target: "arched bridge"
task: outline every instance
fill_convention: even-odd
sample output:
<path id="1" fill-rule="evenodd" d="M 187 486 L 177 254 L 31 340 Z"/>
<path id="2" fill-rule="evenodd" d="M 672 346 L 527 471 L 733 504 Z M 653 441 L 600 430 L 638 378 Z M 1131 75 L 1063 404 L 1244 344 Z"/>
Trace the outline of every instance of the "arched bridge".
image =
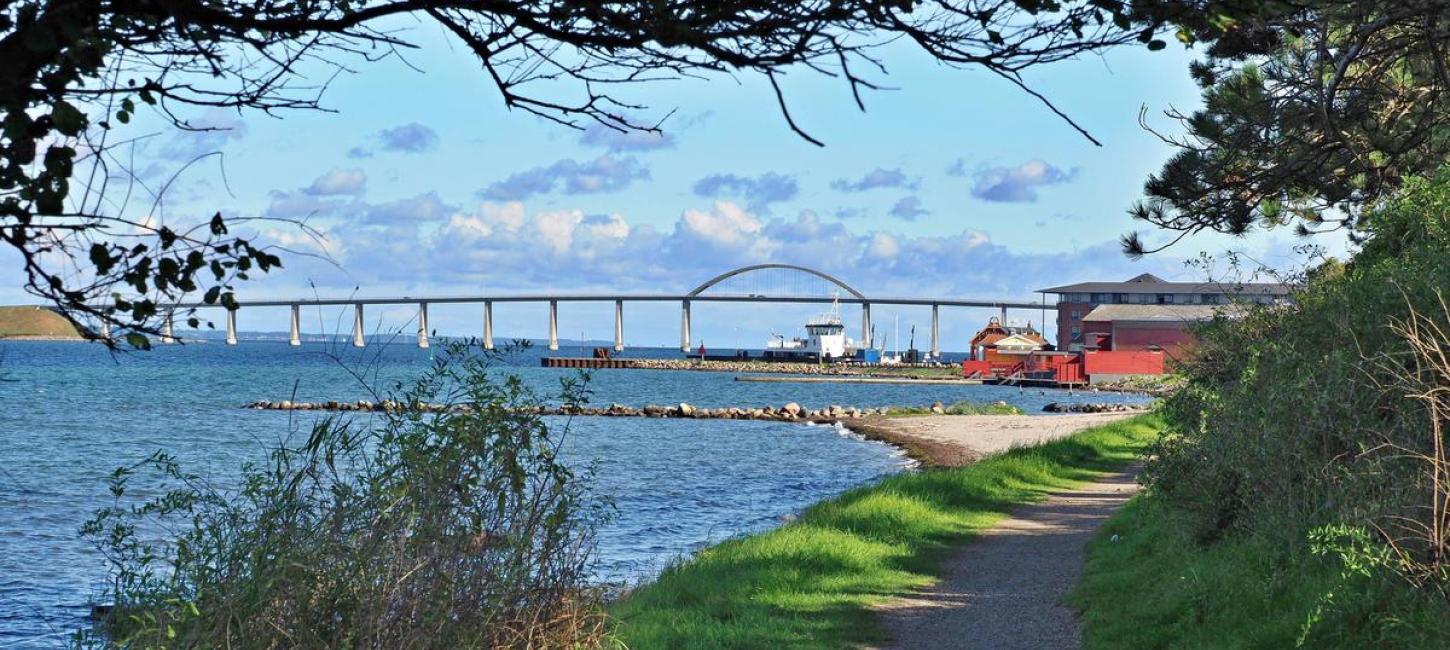
<path id="1" fill-rule="evenodd" d="M 862 300 L 866 300 L 866 296 L 841 280 L 835 277 L 820 271 L 797 265 L 773 263 L 766 263 L 741 267 L 716 276 L 703 283 L 687 294 L 688 297 L 696 297 L 730 279 L 756 272 L 776 269 L 794 271 L 821 279 L 834 285 L 838 288 L 844 290 L 856 298 Z"/>
<path id="2" fill-rule="evenodd" d="M 470 303 L 483 305 L 483 336 L 485 348 L 493 348 L 493 303 L 548 303 L 549 349 L 558 350 L 558 303 L 563 302 L 615 302 L 614 344 L 616 351 L 624 348 L 624 302 L 678 302 L 681 306 L 681 349 L 688 351 L 691 346 L 691 303 L 696 302 L 798 303 L 823 303 L 860 304 L 862 311 L 862 341 L 871 339 L 871 305 L 910 305 L 931 306 L 930 349 L 933 354 L 940 353 L 938 332 L 939 310 L 943 307 L 991 308 L 1000 310 L 1004 321 L 1008 309 L 1042 309 L 1042 303 L 944 296 L 912 297 L 889 296 L 869 297 L 835 276 L 803 266 L 773 263 L 745 266 L 717 275 L 684 294 L 545 294 L 442 296 L 397 296 L 328 298 L 304 298 L 292 300 L 238 300 L 238 309 L 226 312 L 227 344 L 236 344 L 236 317 L 239 310 L 263 307 L 290 307 L 290 343 L 300 345 L 300 309 L 305 306 L 354 306 L 353 345 L 365 346 L 364 309 L 366 305 L 417 304 L 418 343 L 421 348 L 428 345 L 428 305 Z M 168 309 L 163 326 L 163 342 L 172 342 L 172 324 L 174 311 L 219 308 L 220 304 L 178 303 Z M 759 281 L 770 277 L 773 272 L 785 272 L 786 281 Z M 820 284 L 817 288 L 801 289 L 801 279 Z M 744 284 L 745 288 L 730 288 L 732 284 Z M 104 329 L 101 336 L 110 336 Z"/>

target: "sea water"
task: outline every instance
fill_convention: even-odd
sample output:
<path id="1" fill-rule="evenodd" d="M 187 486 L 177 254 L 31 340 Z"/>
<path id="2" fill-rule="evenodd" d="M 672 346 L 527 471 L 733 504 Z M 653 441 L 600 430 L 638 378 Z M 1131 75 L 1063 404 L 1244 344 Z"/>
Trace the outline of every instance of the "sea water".
<path id="1" fill-rule="evenodd" d="M 317 401 L 371 399 L 371 391 L 418 375 L 436 352 L 397 344 L 362 348 L 312 343 L 297 348 L 278 341 L 245 341 L 233 347 L 211 342 L 159 347 L 151 352 L 111 354 L 95 344 L 14 342 L 0 344 L 0 647 L 54 647 L 82 626 L 107 570 L 101 557 L 76 531 L 95 509 L 110 503 L 105 477 L 114 469 L 164 449 L 178 457 L 186 470 L 210 476 L 233 476 L 242 461 L 263 459 L 268 446 L 322 417 L 322 413 L 248 410 L 241 405 L 259 400 Z M 809 504 L 908 467 L 908 461 L 893 447 L 860 439 L 836 427 L 753 421 L 622 418 L 551 418 L 553 427 L 569 426 L 566 462 L 595 467 L 594 490 L 613 499 L 617 514 L 598 534 L 599 578 L 610 582 L 647 579 L 665 564 L 725 538 L 768 528 Z M 1142 401 L 1142 396 L 948 384 L 911 385 L 736 382 L 729 373 L 645 370 L 597 370 L 590 375 L 591 403 L 632 405 L 689 403 L 705 407 L 781 405 L 793 401 L 812 409 L 833 404 L 862 407 L 1003 400 L 1033 413 L 1050 401 Z M 579 377 L 579 371 L 539 368 L 541 349 L 511 354 L 498 372 L 515 374 L 542 394 L 556 394 L 561 378 Z M 631 350 L 630 356 L 680 356 L 676 350 Z"/>

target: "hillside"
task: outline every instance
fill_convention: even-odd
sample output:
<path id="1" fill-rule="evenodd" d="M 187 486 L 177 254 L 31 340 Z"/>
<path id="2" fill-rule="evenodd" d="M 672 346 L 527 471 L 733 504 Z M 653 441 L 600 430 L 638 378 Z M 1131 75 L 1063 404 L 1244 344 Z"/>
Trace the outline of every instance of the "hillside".
<path id="1" fill-rule="evenodd" d="M 66 317 L 49 308 L 34 306 L 0 306 L 0 339 L 83 340 L 80 331 L 76 324 Z"/>

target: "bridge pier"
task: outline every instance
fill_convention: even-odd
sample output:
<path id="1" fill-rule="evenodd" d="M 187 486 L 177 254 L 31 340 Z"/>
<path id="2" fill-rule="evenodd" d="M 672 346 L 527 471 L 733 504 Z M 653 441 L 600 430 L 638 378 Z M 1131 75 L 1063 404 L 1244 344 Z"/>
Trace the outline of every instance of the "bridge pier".
<path id="1" fill-rule="evenodd" d="M 484 350 L 494 350 L 493 331 L 493 301 L 485 301 L 484 306 L 483 341 Z"/>
<path id="2" fill-rule="evenodd" d="M 161 342 L 164 344 L 171 344 L 176 343 L 173 327 L 174 311 L 168 310 L 165 315 L 163 320 Z"/>
<path id="3" fill-rule="evenodd" d="M 614 350 L 621 353 L 624 349 L 623 324 L 623 300 L 615 300 Z"/>
<path id="4" fill-rule="evenodd" d="M 930 353 L 933 358 L 940 356 L 939 339 L 939 304 L 933 304 L 931 311 L 930 344 Z"/>
<path id="5" fill-rule="evenodd" d="M 861 340 L 863 343 L 857 347 L 871 348 L 874 343 L 872 340 L 871 311 L 869 302 L 862 302 L 862 336 Z"/>
<path id="6" fill-rule="evenodd" d="M 226 309 L 226 336 L 225 343 L 228 345 L 236 345 L 238 341 L 237 337 L 236 322 L 236 310 L 230 309 Z"/>
<path id="7" fill-rule="evenodd" d="M 360 348 L 366 345 L 364 333 L 364 307 L 363 303 L 354 303 L 355 313 L 353 332 L 353 337 L 352 346 Z"/>
<path id="8" fill-rule="evenodd" d="M 1007 307 L 1003 305 L 1000 309 L 1000 317 L 999 321 L 1004 327 L 1007 323 Z"/>
<path id="9" fill-rule="evenodd" d="M 419 348 L 425 349 L 429 347 L 428 322 L 428 303 L 424 302 L 419 302 L 418 325 L 418 333 L 417 344 Z"/>
<path id="10" fill-rule="evenodd" d="M 301 346 L 300 333 L 300 305 L 293 303 L 290 307 L 290 322 L 289 345 L 294 346 Z"/>
<path id="11" fill-rule="evenodd" d="M 549 320 L 548 326 L 549 328 L 548 349 L 556 352 L 559 348 L 558 342 L 557 319 L 557 312 L 558 300 L 550 300 L 548 316 Z"/>
<path id="12" fill-rule="evenodd" d="M 692 339 L 691 330 L 691 304 L 689 300 L 683 300 L 682 305 L 681 336 L 681 350 L 686 353 L 690 352 Z"/>

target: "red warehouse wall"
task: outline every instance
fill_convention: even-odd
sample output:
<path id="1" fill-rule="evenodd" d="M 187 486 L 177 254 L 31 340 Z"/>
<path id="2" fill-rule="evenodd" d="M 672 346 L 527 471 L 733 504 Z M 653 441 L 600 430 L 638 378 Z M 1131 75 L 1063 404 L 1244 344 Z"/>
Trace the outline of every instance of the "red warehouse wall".
<path id="1" fill-rule="evenodd" d="M 1089 351 L 1084 353 L 1084 370 L 1089 377 L 1096 375 L 1155 375 L 1164 373 L 1164 352 L 1146 351 Z"/>
<path id="2" fill-rule="evenodd" d="M 1171 358 L 1180 358 L 1187 347 L 1194 344 L 1195 339 L 1191 333 L 1187 331 L 1187 325 L 1143 326 L 1126 326 L 1119 324 L 1114 328 L 1113 350 L 1118 351 L 1135 351 L 1148 350 L 1154 347 L 1160 348 Z"/>

